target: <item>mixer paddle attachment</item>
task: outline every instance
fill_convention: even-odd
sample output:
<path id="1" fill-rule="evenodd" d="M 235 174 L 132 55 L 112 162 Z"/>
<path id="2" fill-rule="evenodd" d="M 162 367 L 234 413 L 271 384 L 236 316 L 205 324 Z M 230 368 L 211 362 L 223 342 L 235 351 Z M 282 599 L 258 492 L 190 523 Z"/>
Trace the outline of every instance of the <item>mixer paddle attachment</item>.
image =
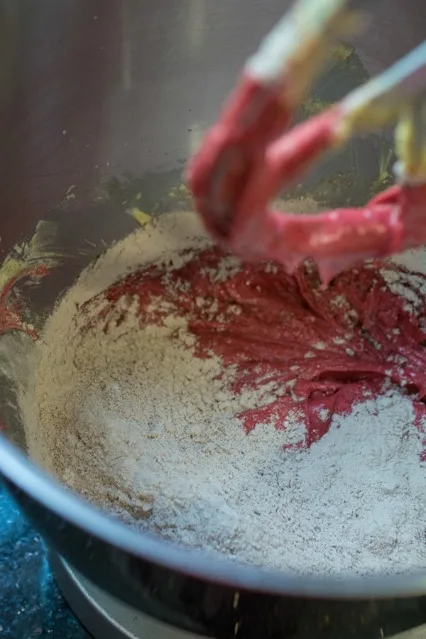
<path id="1" fill-rule="evenodd" d="M 396 128 L 395 139 L 398 160 L 393 169 L 399 185 L 394 188 L 394 194 L 389 193 L 389 200 L 397 200 L 403 236 L 402 241 L 402 249 L 415 248 L 426 244 L 426 227 L 425 223 L 426 203 L 426 102 L 423 96 L 406 108 L 401 114 Z M 387 198 L 385 193 L 383 199 Z"/>
<path id="2" fill-rule="evenodd" d="M 256 54 L 247 61 L 241 80 L 217 122 L 207 134 L 199 150 L 189 163 L 186 174 L 196 208 L 212 236 L 220 243 L 244 259 L 254 261 L 273 260 L 282 263 L 290 273 L 306 258 L 315 260 L 324 284 L 338 273 L 367 259 L 387 256 L 406 248 L 426 243 L 426 233 L 414 232 L 414 227 L 426 205 L 426 181 L 423 177 L 425 161 L 424 146 L 416 151 L 414 142 L 423 139 L 414 132 L 424 128 L 424 108 L 422 94 L 426 87 L 426 42 L 390 68 L 318 115 L 287 131 L 295 109 L 303 103 L 338 38 L 359 28 L 362 21 L 345 0 L 299 0 L 267 37 Z M 379 129 L 397 120 L 397 140 L 399 184 L 374 198 L 362 208 L 332 210 L 316 215 L 296 215 L 272 209 L 268 204 L 283 188 L 304 175 L 326 152 L 339 149 L 354 135 Z"/>

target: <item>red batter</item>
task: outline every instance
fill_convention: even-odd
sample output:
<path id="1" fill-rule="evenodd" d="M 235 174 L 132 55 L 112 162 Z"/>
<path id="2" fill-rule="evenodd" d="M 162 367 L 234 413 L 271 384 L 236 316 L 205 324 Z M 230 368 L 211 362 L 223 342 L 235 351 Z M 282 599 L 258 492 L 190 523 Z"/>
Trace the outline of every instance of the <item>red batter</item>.
<path id="1" fill-rule="evenodd" d="M 238 373 L 233 388 L 235 394 L 254 387 L 261 381 L 274 381 L 282 390 L 282 397 L 264 407 L 247 411 L 239 416 L 248 432 L 258 424 L 270 420 L 279 428 L 285 428 L 285 419 L 291 409 L 301 411 L 307 425 L 306 440 L 298 444 L 309 446 L 328 431 L 333 413 L 344 413 L 369 394 L 378 395 L 385 382 L 403 389 L 412 399 L 420 431 L 422 418 L 426 412 L 424 401 L 426 393 L 426 297 L 419 288 L 426 285 L 426 277 L 420 274 L 415 278 L 401 267 L 380 263 L 349 271 L 337 277 L 327 289 L 322 288 L 316 269 L 310 263 L 300 267 L 294 276 L 288 275 L 282 266 L 247 265 L 224 281 L 214 281 L 209 270 L 215 271 L 225 255 L 218 247 L 201 253 L 183 267 L 168 275 L 168 285 L 162 268 L 152 266 L 131 274 L 108 289 L 104 294 L 112 305 L 123 295 L 138 295 L 141 307 L 141 322 L 152 321 L 162 323 L 161 312 L 154 317 L 147 312 L 149 305 L 160 296 L 172 302 L 175 314 L 188 319 L 190 330 L 198 337 L 198 355 L 205 358 L 212 352 L 222 357 L 225 366 L 236 365 Z M 391 293 L 378 267 L 396 276 L 421 301 L 415 317 L 406 307 L 406 300 Z M 180 285 L 170 286 L 170 282 L 186 282 L 185 291 Z M 211 306 L 216 300 L 217 308 L 212 315 Z"/>
<path id="2" fill-rule="evenodd" d="M 24 269 L 9 279 L 0 292 L 0 335 L 7 332 L 15 330 L 22 331 L 26 333 L 34 339 L 38 339 L 38 334 L 34 327 L 25 323 L 22 317 L 22 310 L 17 302 L 13 298 L 13 291 L 14 287 L 17 283 L 25 278 L 30 278 L 38 279 L 47 275 L 48 269 L 46 265 L 41 265 Z"/>

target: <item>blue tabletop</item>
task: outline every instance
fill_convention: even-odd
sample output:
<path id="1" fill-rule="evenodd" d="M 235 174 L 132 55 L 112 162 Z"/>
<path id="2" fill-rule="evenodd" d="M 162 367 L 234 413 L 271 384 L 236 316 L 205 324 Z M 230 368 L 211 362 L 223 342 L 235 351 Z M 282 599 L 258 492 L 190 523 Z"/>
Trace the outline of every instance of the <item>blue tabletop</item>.
<path id="1" fill-rule="evenodd" d="M 0 482 L 0 639 L 34 639 L 57 638 L 64 639 L 89 639 L 90 636 L 79 623 L 65 602 L 55 583 L 47 561 L 45 549 L 40 538 L 27 522 Z"/>

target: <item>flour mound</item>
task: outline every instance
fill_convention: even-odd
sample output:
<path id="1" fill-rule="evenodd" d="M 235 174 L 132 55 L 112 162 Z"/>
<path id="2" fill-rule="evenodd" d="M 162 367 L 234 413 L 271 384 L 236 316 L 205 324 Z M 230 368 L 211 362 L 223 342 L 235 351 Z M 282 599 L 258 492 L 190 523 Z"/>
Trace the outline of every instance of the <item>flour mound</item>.
<path id="1" fill-rule="evenodd" d="M 139 230 L 114 246 L 77 281 L 48 320 L 42 339 L 37 345 L 38 359 L 32 382 L 21 403 L 30 455 L 71 489 L 140 530 L 156 534 L 171 542 L 242 562 L 304 574 L 395 573 L 425 566 L 426 495 L 426 467 L 418 460 L 423 449 L 410 399 L 390 387 L 354 407 L 350 415 L 334 416 L 328 433 L 308 449 L 295 450 L 290 447 L 304 439 L 305 424 L 296 409 L 289 415 L 285 430 L 277 430 L 272 423 L 259 424 L 247 435 L 238 416 L 243 410 L 260 405 L 268 391 L 267 384 L 238 395 L 230 391 L 235 372 L 231 367 L 224 369 L 221 358 L 213 354 L 203 359 L 196 357 L 196 341 L 185 319 L 170 312 L 161 325 L 141 325 L 137 298 L 122 298 L 111 312 L 101 294 L 84 315 L 77 311 L 121 277 L 141 266 L 160 264 L 171 272 L 211 245 L 192 213 L 161 216 L 157 222 Z M 224 280 L 239 267 L 237 261 L 225 261 L 214 276 Z M 153 315 L 160 310 L 163 314 L 168 301 L 158 299 L 148 309 Z"/>

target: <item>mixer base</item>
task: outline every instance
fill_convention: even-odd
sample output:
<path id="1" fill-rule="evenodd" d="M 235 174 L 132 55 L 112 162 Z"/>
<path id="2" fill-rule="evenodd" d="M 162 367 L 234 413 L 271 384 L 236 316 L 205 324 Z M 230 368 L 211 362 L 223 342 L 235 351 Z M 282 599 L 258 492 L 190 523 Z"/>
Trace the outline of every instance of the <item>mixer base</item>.
<path id="1" fill-rule="evenodd" d="M 207 639 L 207 638 L 180 630 L 157 620 L 121 602 L 100 589 L 67 564 L 57 553 L 50 552 L 49 561 L 59 587 L 64 597 L 76 616 L 95 639 L 160 639 Z M 390 636 L 386 635 L 389 639 L 426 639 L 426 624 L 398 634 Z"/>
<path id="2" fill-rule="evenodd" d="M 64 597 L 76 616 L 95 639 L 144 639 L 198 639 L 202 639 L 201 636 L 176 629 L 145 614 L 123 603 L 101 590 L 72 568 L 57 554 L 51 552 L 49 561 L 59 587 Z"/>

